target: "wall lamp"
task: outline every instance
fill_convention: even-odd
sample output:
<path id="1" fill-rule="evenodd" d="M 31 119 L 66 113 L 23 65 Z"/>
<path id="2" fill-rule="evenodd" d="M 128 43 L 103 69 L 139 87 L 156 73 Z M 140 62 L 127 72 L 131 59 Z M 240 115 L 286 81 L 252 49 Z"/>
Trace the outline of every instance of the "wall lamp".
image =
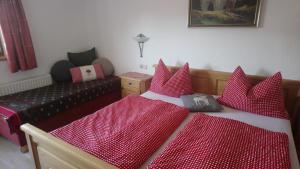
<path id="1" fill-rule="evenodd" d="M 143 53 L 144 43 L 148 41 L 150 38 L 145 36 L 144 34 L 138 34 L 135 38 L 134 36 L 134 40 L 138 42 L 139 47 L 140 51 L 140 57 L 142 58 L 143 57 Z"/>

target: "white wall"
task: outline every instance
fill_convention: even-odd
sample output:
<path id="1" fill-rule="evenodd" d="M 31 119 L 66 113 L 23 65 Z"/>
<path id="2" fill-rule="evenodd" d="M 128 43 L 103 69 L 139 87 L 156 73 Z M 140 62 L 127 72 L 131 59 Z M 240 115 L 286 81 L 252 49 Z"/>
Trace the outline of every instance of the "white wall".
<path id="1" fill-rule="evenodd" d="M 248 74 L 268 75 L 281 70 L 285 78 L 300 80 L 300 70 L 299 66 L 300 60 L 300 0 L 264 0 L 261 23 L 261 28 L 188 28 L 188 0 L 90 0 L 86 1 L 78 0 L 22 0 L 30 27 L 37 58 L 38 68 L 26 72 L 10 73 L 6 62 L 0 62 L 0 84 L 15 81 L 48 73 L 54 62 L 60 59 L 66 58 L 66 52 L 88 49 L 89 47 L 96 46 L 100 55 L 110 58 L 115 66 L 118 74 L 128 71 L 137 71 L 151 73 L 155 70 L 150 66 L 156 63 L 160 57 L 169 65 L 179 65 L 188 61 L 193 68 L 207 68 L 224 71 L 232 71 L 237 65 L 241 65 Z M 139 58 L 139 52 L 137 44 L 132 38 L 141 32 L 152 38 L 145 45 L 144 58 Z M 139 69 L 141 62 L 149 67 L 146 71 Z"/>
<path id="2" fill-rule="evenodd" d="M 150 66 L 155 63 L 161 58 L 169 65 L 179 65 L 185 62 L 189 62 L 191 67 L 198 68 L 209 68 L 224 71 L 231 71 L 240 64 L 248 74 L 268 75 L 281 70 L 285 78 L 300 80 L 300 70 L 299 66 L 300 62 L 300 1 L 296 0 L 264 0 L 261 18 L 261 28 L 235 28 L 231 27 L 225 28 L 188 28 L 188 0 L 89 0 L 88 2 L 86 15 L 90 44 L 96 46 L 100 55 L 105 56 L 110 58 L 117 69 L 117 73 L 121 73 L 134 70 L 139 71 L 144 71 L 139 69 L 139 63 L 146 63 L 150 67 L 146 72 L 153 73 L 153 68 Z M 131 39 L 139 33 L 143 33 L 151 38 L 145 45 L 144 58 L 140 59 L 137 44 Z"/>
<path id="3" fill-rule="evenodd" d="M 86 49 L 88 48 L 87 44 L 87 34 L 85 25 L 84 4 L 82 0 L 22 0 L 23 4 L 29 24 L 34 45 L 38 64 L 38 68 L 29 71 L 14 73 L 15 74 L 10 73 L 6 62 L 0 62 L 0 83 L 6 83 L 45 74 L 49 72 L 51 67 L 55 61 L 66 58 L 67 51 L 76 51 Z"/>

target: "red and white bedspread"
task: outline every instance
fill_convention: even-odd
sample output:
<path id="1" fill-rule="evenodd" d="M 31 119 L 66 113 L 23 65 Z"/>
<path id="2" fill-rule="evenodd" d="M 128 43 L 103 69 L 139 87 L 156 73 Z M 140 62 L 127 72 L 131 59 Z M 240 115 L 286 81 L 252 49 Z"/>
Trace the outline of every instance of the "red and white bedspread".
<path id="1" fill-rule="evenodd" d="M 291 167 L 289 156 L 288 138 L 287 134 L 274 132 L 251 126 L 247 124 L 233 120 L 210 116 L 202 114 L 199 114 L 194 116 L 190 122 L 185 127 L 160 155 L 152 162 L 148 168 L 153 169 L 161 168 L 168 169 L 193 169 L 197 168 L 210 169 L 218 168 L 227 169 L 286 169 Z"/>
<path id="2" fill-rule="evenodd" d="M 161 101 L 147 99 L 140 96 L 129 96 L 100 110 L 95 113 L 56 130 L 52 131 L 51 134 L 99 158 L 120 168 L 129 169 L 139 168 L 167 139 L 172 134 L 185 118 L 188 114 L 188 110 L 179 106 Z"/>

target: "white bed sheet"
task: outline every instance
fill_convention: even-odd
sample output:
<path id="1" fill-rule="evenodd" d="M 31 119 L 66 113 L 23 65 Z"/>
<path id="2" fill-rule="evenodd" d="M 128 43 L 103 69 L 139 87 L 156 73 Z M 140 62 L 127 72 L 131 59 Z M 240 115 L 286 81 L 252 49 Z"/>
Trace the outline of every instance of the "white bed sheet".
<path id="1" fill-rule="evenodd" d="M 296 150 L 292 133 L 290 122 L 289 120 L 270 117 L 258 115 L 251 113 L 243 112 L 239 110 L 232 109 L 224 106 L 224 110 L 220 113 L 204 113 L 211 116 L 226 118 L 235 120 L 246 123 L 250 125 L 265 129 L 270 131 L 286 133 L 289 138 L 289 150 L 292 169 L 300 169 Z M 165 148 L 176 136 L 178 132 L 180 132 L 184 127 L 191 119 L 196 113 L 189 113 L 188 117 L 182 123 L 165 143 L 145 162 L 141 168 L 146 168 Z M 174 104 L 179 106 L 184 107 L 182 102 L 180 98 L 176 98 L 158 94 L 150 91 L 142 94 L 143 97 L 154 100 L 159 100 Z"/>

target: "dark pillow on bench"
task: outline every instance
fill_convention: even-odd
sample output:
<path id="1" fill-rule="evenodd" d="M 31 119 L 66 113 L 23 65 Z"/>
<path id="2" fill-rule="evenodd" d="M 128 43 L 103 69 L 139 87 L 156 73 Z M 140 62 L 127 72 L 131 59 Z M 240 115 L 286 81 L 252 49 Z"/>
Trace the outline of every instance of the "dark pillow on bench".
<path id="1" fill-rule="evenodd" d="M 78 53 L 74 53 L 68 52 L 68 55 L 67 53 L 70 62 L 74 64 L 76 66 L 80 66 L 91 65 L 93 61 L 97 58 L 96 55 L 96 50 L 97 49 L 94 48 L 90 49 L 90 50 Z"/>
<path id="2" fill-rule="evenodd" d="M 57 82 L 65 82 L 72 81 L 72 77 L 70 71 L 71 67 L 72 68 L 76 66 L 72 64 L 72 63 L 66 60 L 62 60 L 57 62 L 52 66 L 51 71 L 51 75 L 54 81 L 55 80 Z"/>

